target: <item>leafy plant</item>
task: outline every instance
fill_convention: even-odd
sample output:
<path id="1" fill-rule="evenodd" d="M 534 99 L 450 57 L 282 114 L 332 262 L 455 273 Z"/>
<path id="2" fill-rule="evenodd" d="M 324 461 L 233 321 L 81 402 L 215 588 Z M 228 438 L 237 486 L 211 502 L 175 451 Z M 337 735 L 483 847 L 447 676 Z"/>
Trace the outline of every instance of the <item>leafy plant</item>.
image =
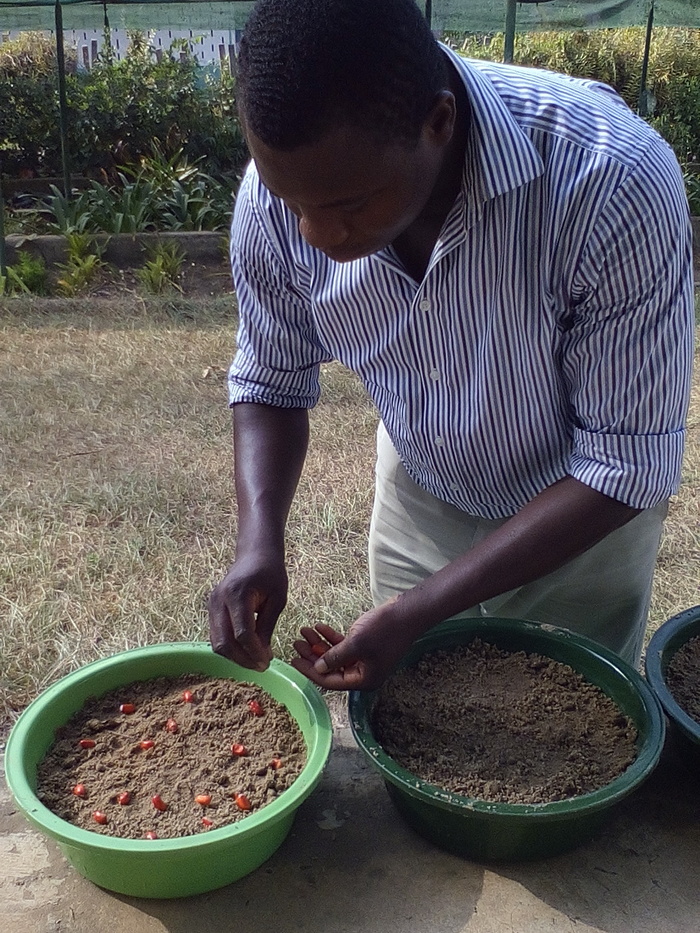
<path id="1" fill-rule="evenodd" d="M 517 34 L 513 57 L 516 63 L 553 70 L 576 76 L 602 81 L 613 86 L 633 110 L 637 109 L 640 100 L 645 27 L 554 32 L 548 31 Z M 647 85 L 648 97 L 653 103 L 653 110 L 648 119 L 674 149 L 681 164 L 700 160 L 700 29 L 655 27 L 650 52 Z M 488 38 L 450 34 L 450 43 L 468 57 L 495 60 L 503 60 L 504 38 L 502 33 Z"/>
<path id="2" fill-rule="evenodd" d="M 160 294 L 172 288 L 182 291 L 178 282 L 185 257 L 184 253 L 175 242 L 159 242 L 151 251 L 151 255 L 142 268 L 137 271 L 137 276 L 140 282 L 146 290 L 154 294 Z"/>
<path id="3" fill-rule="evenodd" d="M 45 261 L 42 256 L 33 256 L 25 251 L 18 251 L 16 261 L 13 265 L 7 266 L 5 276 L 0 275 L 0 295 L 9 295 L 22 293 L 27 294 L 45 294 L 47 286 L 47 273 Z"/>
<path id="4" fill-rule="evenodd" d="M 235 105 L 235 80 L 225 66 L 215 75 L 204 71 L 187 42 L 177 41 L 164 53 L 156 53 L 147 33 L 131 32 L 125 56 L 118 62 L 108 41 L 104 43 L 98 60 L 90 70 L 78 70 L 76 48 L 66 47 L 69 158 L 72 170 L 108 184 L 113 181 L 118 166 L 137 164 L 140 157 L 149 152 L 152 138 L 160 139 L 169 153 L 181 147 L 190 159 L 207 158 L 210 170 L 221 177 L 237 178 L 247 155 Z M 0 111 L 3 115 L 2 142 L 4 170 L 13 175 L 61 175 L 61 157 L 55 44 L 50 36 L 28 32 L 19 39 L 4 42 L 0 54 Z"/>
<path id="5" fill-rule="evenodd" d="M 700 174 L 696 171 L 685 170 L 684 177 L 690 209 L 693 215 L 700 215 Z"/>
<path id="6" fill-rule="evenodd" d="M 104 248 L 98 245 L 89 234 L 74 232 L 66 235 L 68 252 L 67 261 L 57 265 L 62 274 L 57 281 L 57 287 L 62 294 L 71 297 L 84 290 L 93 282 L 96 276 L 106 265 L 101 258 Z"/>
<path id="7" fill-rule="evenodd" d="M 201 169 L 199 162 L 191 163 L 181 148 L 168 156 L 158 141 L 153 141 L 150 155 L 142 157 L 137 166 L 127 166 L 118 172 L 113 184 L 104 184 L 93 180 L 87 189 L 68 198 L 55 187 L 51 186 L 52 194 L 44 199 L 39 209 L 51 229 L 64 235 L 83 232 L 130 233 L 164 230 L 223 230 L 229 227 L 233 198 L 230 186 L 218 181 Z"/>

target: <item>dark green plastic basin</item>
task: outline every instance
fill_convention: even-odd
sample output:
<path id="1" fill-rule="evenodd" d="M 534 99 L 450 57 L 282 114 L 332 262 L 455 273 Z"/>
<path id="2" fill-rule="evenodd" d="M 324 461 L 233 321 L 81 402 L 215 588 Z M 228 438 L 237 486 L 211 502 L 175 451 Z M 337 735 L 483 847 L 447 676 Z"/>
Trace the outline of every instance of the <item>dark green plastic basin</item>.
<path id="1" fill-rule="evenodd" d="M 173 643 L 140 648 L 89 664 L 55 683 L 30 704 L 17 721 L 8 740 L 5 761 L 7 783 L 20 810 L 35 827 L 57 843 L 64 855 L 80 874 L 102 887 L 126 895 L 151 898 L 182 897 L 209 891 L 235 881 L 257 868 L 273 854 L 289 833 L 298 807 L 317 785 L 330 752 L 332 732 L 329 712 L 317 688 L 290 666 L 275 660 L 264 674 L 246 670 L 217 655 L 204 643 Z M 82 707 L 88 698 L 134 682 L 191 673 L 198 673 L 256 683 L 289 710 L 301 729 L 307 748 L 307 763 L 295 783 L 271 803 L 237 823 L 193 836 L 159 840 L 120 839 L 85 830 L 63 820 L 43 805 L 36 795 L 36 768 L 54 741 L 54 732 Z"/>
<path id="2" fill-rule="evenodd" d="M 597 791 L 566 800 L 536 805 L 493 803 L 454 794 L 420 780 L 390 758 L 372 735 L 371 716 L 376 696 L 374 692 L 352 692 L 349 699 L 349 715 L 354 738 L 372 766 L 381 773 L 393 803 L 408 823 L 420 834 L 438 846 L 459 855 L 479 861 L 536 859 L 556 855 L 589 840 L 609 818 L 613 807 L 637 789 L 656 767 L 664 744 L 665 724 L 661 706 L 642 676 L 613 653 L 590 640 L 561 629 L 512 619 L 455 618 L 435 628 L 416 642 L 400 667 L 413 665 L 423 653 L 470 643 L 476 636 L 504 650 L 535 652 L 571 666 L 591 683 L 602 689 L 633 721 L 639 733 L 637 758 L 621 776 Z"/>
<path id="3" fill-rule="evenodd" d="M 686 713 L 675 700 L 667 685 L 666 676 L 669 664 L 677 651 L 690 639 L 700 635 L 700 606 L 696 606 L 674 616 L 661 625 L 653 635 L 646 652 L 645 661 L 645 675 L 652 689 L 660 701 L 665 712 L 672 724 L 674 733 L 680 740 L 678 745 L 687 763 L 695 770 L 700 764 L 700 724 Z"/>

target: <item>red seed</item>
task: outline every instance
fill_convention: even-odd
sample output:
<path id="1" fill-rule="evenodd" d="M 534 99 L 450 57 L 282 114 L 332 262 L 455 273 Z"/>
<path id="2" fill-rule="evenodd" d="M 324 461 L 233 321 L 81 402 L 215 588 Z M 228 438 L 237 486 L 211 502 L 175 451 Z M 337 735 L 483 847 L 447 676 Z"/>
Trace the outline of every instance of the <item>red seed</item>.
<path id="1" fill-rule="evenodd" d="M 153 740 L 144 740 L 139 743 L 140 744 L 140 748 L 144 750 L 148 750 L 154 747 L 155 743 Z"/>
<path id="2" fill-rule="evenodd" d="M 203 825 L 208 828 L 212 826 L 213 826 L 213 821 L 207 817 L 203 817 L 201 821 L 202 825 Z"/>
<path id="3" fill-rule="evenodd" d="M 133 714 L 136 710 L 136 706 L 132 703 L 122 703 L 119 708 L 121 713 L 128 715 Z"/>
<path id="4" fill-rule="evenodd" d="M 279 758 L 273 758 L 270 763 L 270 766 L 274 769 L 276 770 L 282 767 L 282 760 Z"/>
<path id="5" fill-rule="evenodd" d="M 100 811 L 95 811 L 93 814 L 93 818 L 95 822 L 102 825 L 106 824 L 108 821 L 106 814 Z"/>
<path id="6" fill-rule="evenodd" d="M 263 716 L 263 709 L 261 705 L 256 699 L 249 701 L 248 706 L 252 714 L 256 716 Z"/>
<path id="7" fill-rule="evenodd" d="M 174 719 L 170 718 L 166 721 L 165 728 L 167 732 L 174 733 L 178 733 L 179 727 L 177 723 Z"/>
<path id="8" fill-rule="evenodd" d="M 188 690 L 185 690 L 182 695 L 182 698 L 185 703 L 192 703 L 194 699 L 194 695 L 192 691 Z"/>
<path id="9" fill-rule="evenodd" d="M 117 802 L 121 805 L 125 805 L 129 804 L 131 800 L 131 796 L 130 792 L 125 791 L 118 794 L 116 798 Z"/>
<path id="10" fill-rule="evenodd" d="M 250 801 L 246 795 L 242 793 L 238 793 L 234 795 L 235 802 L 241 811 L 247 811 L 251 809 L 252 805 Z"/>
<path id="11" fill-rule="evenodd" d="M 154 795 L 151 799 L 153 806 L 158 810 L 162 812 L 168 810 L 168 804 L 164 801 L 160 795 Z"/>
<path id="12" fill-rule="evenodd" d="M 80 798 L 84 798 L 87 792 L 84 784 L 80 783 L 75 785 L 72 789 L 72 794 Z"/>
<path id="13" fill-rule="evenodd" d="M 248 752 L 247 748 L 243 745 L 238 743 L 234 743 L 231 747 L 231 751 L 233 755 L 237 757 L 241 757 L 246 756 Z"/>
<path id="14" fill-rule="evenodd" d="M 158 838 L 157 834 L 153 831 L 149 831 L 145 833 L 145 839 L 152 840 L 154 840 Z"/>
<path id="15" fill-rule="evenodd" d="M 210 794 L 200 794 L 195 796 L 195 802 L 203 806 L 208 806 L 211 802 L 212 798 Z"/>
<path id="16" fill-rule="evenodd" d="M 95 740 L 91 739 L 81 739 L 78 744 L 81 748 L 85 749 L 89 749 L 94 748 L 96 744 Z"/>
<path id="17" fill-rule="evenodd" d="M 312 653 L 318 657 L 320 657 L 324 655 L 328 649 L 327 645 L 320 643 L 316 643 L 311 646 Z"/>

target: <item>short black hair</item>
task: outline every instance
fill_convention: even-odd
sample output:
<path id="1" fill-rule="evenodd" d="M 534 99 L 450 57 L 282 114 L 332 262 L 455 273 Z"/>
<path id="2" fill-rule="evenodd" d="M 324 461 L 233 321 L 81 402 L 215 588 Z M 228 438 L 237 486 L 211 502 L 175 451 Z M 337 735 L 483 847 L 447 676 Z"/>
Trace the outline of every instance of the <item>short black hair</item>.
<path id="1" fill-rule="evenodd" d="M 415 144 L 437 94 L 447 86 L 446 60 L 415 0 L 258 0 L 246 25 L 238 56 L 238 103 L 244 125 L 267 146 L 286 151 L 317 141 L 330 130 L 345 124 L 368 132 L 378 141 Z"/>

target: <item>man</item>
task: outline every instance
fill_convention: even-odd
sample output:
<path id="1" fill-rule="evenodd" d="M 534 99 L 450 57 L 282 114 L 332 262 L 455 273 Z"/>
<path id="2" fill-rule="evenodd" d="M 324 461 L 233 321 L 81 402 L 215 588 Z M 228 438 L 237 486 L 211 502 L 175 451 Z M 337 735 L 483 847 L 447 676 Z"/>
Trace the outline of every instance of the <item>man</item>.
<path id="1" fill-rule="evenodd" d="M 375 505 L 370 532 L 370 574 L 375 607 L 353 623 L 345 637 L 326 626 L 303 629 L 294 665 L 318 684 L 333 689 L 376 688 L 421 633 L 456 613 L 518 617 L 569 627 L 607 644 L 632 664 L 639 661 L 658 546 L 669 495 L 678 489 L 692 354 L 693 306 L 690 224 L 681 175 L 670 148 L 607 87 L 537 70 L 463 60 L 435 41 L 413 0 L 258 0 L 239 51 L 239 106 L 252 160 L 240 189 L 232 228 L 231 257 L 240 310 L 238 351 L 230 372 L 239 526 L 235 563 L 209 599 L 213 649 L 251 668 L 264 669 L 270 661 L 270 638 L 287 596 L 283 532 L 309 440 L 307 411 L 319 399 L 318 365 L 336 358 L 360 374 L 380 414 Z"/>

